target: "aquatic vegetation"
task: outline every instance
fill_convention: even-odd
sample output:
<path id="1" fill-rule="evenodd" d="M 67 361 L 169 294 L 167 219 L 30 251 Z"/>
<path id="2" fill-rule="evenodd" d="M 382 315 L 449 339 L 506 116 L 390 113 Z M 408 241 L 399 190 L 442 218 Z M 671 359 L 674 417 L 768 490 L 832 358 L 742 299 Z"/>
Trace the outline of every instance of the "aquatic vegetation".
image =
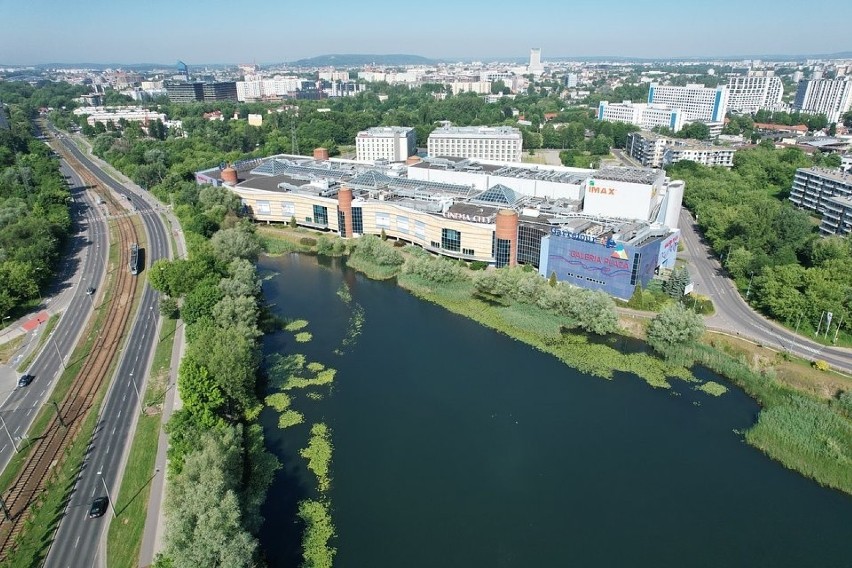
<path id="1" fill-rule="evenodd" d="M 300 332 L 294 335 L 297 342 L 301 343 L 305 343 L 311 341 L 312 339 L 312 334 L 308 332 Z"/>
<path id="2" fill-rule="evenodd" d="M 347 304 L 351 303 L 352 299 L 351 293 L 347 284 L 343 282 L 336 292 L 337 296 L 340 297 L 342 301 Z"/>
<path id="3" fill-rule="evenodd" d="M 346 335 L 342 341 L 340 347 L 334 350 L 334 354 L 342 355 L 346 349 L 354 345 L 361 333 L 365 320 L 365 310 L 360 304 L 356 304 L 349 319 Z"/>
<path id="4" fill-rule="evenodd" d="M 300 451 L 300 455 L 308 460 L 308 468 L 316 475 L 318 483 L 318 489 L 322 492 L 327 491 L 330 486 L 331 481 L 330 474 L 330 466 L 333 448 L 330 437 L 330 430 L 326 424 L 322 423 L 315 423 L 311 429 L 311 437 L 309 441 L 308 446 Z"/>
<path id="5" fill-rule="evenodd" d="M 307 326 L 309 322 L 305 320 L 300 319 L 296 320 L 288 321 L 283 330 L 290 332 L 295 332 L 303 329 Z"/>
<path id="6" fill-rule="evenodd" d="M 708 381 L 695 388 L 715 397 L 716 396 L 720 396 L 725 393 L 729 390 L 724 385 L 717 383 L 713 381 Z"/>
<path id="7" fill-rule="evenodd" d="M 315 373 L 322 371 L 326 368 L 325 367 L 322 363 L 316 362 L 312 362 L 307 364 L 307 369 Z"/>
<path id="8" fill-rule="evenodd" d="M 279 428 L 284 429 L 304 422 L 304 416 L 300 413 L 292 409 L 288 409 L 281 414 L 278 424 Z"/>
<path id="9" fill-rule="evenodd" d="M 337 550 L 328 543 L 335 536 L 335 532 L 330 513 L 330 507 L 328 501 L 309 500 L 299 502 L 298 515 L 305 524 L 305 530 L 303 534 L 302 547 L 304 561 L 303 566 L 314 568 L 332 568 L 333 560 Z"/>
<path id="10" fill-rule="evenodd" d="M 306 388 L 315 386 L 319 386 L 332 383 L 336 373 L 336 369 L 329 368 L 317 373 L 314 378 L 307 378 L 296 375 L 291 375 L 280 389 L 284 390 L 290 390 L 298 388 Z"/>
<path id="11" fill-rule="evenodd" d="M 323 399 L 325 397 L 320 393 L 315 392 L 311 392 L 306 394 L 307 398 L 308 398 L 315 401 L 319 401 Z"/>
<path id="12" fill-rule="evenodd" d="M 302 354 L 291 354 L 286 356 L 276 353 L 269 356 L 269 362 L 267 366 L 270 383 L 273 387 L 279 388 L 293 375 L 303 370 L 306 364 L 306 357 Z"/>
<path id="13" fill-rule="evenodd" d="M 292 400 L 288 394 L 280 392 L 267 396 L 265 399 L 266 404 L 279 412 L 284 412 L 290 407 Z"/>

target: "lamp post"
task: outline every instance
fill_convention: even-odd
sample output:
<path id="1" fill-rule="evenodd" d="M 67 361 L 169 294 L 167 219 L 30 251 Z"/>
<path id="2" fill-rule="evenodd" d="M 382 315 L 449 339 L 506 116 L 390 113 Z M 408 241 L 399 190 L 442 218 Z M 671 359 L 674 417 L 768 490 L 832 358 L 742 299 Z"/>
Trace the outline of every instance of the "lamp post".
<path id="1" fill-rule="evenodd" d="M 101 480 L 107 495 L 107 498 L 115 518 L 117 518 L 117 514 L 114 503 L 112 499 L 108 488 L 101 471 L 98 471 L 98 474 Z"/>
<path id="2" fill-rule="evenodd" d="M 54 347 L 64 370 L 67 370 L 64 360 L 59 351 L 58 348 L 55 337 L 52 337 Z"/>
<path id="3" fill-rule="evenodd" d="M 746 299 L 748 299 L 750 295 L 750 288 L 752 283 L 754 272 L 755 271 L 751 271 L 750 276 L 749 284 L 748 285 L 746 295 Z"/>
<path id="4" fill-rule="evenodd" d="M 16 453 L 20 452 L 19 451 L 19 450 L 16 443 L 9 430 L 5 421 L 2 417 L 2 415 L 0 415 L 0 423 L 2 423 L 2 426 L 10 440 Z"/>
<path id="5" fill-rule="evenodd" d="M 133 376 L 133 372 L 129 372 L 131 383 L 137 395 L 137 399 L 139 403 L 140 409 L 140 413 L 144 414 L 144 409 L 142 401 L 140 392 L 138 389 Z"/>

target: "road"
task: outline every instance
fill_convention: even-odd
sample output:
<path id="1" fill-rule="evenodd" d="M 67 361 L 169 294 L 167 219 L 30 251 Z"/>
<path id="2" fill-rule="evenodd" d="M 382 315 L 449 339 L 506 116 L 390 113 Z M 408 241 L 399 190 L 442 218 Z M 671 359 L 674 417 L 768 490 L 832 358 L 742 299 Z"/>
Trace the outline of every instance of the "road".
<path id="1" fill-rule="evenodd" d="M 0 470 L 5 469 L 42 406 L 48 399 L 91 313 L 93 305 L 102 297 L 100 286 L 104 272 L 109 238 L 104 217 L 98 210 L 94 195 L 83 187 L 82 180 L 63 162 L 61 172 L 68 177 L 74 202 L 70 209 L 76 228 L 70 239 L 68 260 L 60 272 L 59 282 L 50 293 L 51 312 L 55 313 L 63 309 L 61 305 L 67 304 L 58 324 L 27 372 L 36 377 L 29 386 L 17 389 L 17 374 L 5 369 L 4 387 L 11 390 L 0 408 Z M 86 290 L 90 285 L 96 288 L 96 294 L 87 295 Z M 34 341 L 40 329 L 32 332 Z"/>
<path id="2" fill-rule="evenodd" d="M 822 359 L 838 370 L 852 374 L 852 352 L 847 349 L 825 346 L 810 340 L 766 319 L 751 308 L 740 295 L 733 283 L 726 275 L 720 264 L 701 238 L 695 221 L 687 210 L 682 209 L 680 219 L 681 238 L 687 251 L 678 256 L 687 260 L 693 280 L 696 285 L 695 292 L 710 297 L 717 312 L 706 320 L 707 327 L 746 337 L 764 345 L 802 357 L 809 360 Z"/>
<path id="3" fill-rule="evenodd" d="M 109 495 L 112 504 L 120 485 L 124 465 L 141 407 L 138 393 L 143 392 L 159 327 L 158 294 L 146 284 L 139 305 L 138 312 L 124 349 L 113 381 L 106 396 L 98 422 L 74 488 L 45 563 L 47 567 L 82 567 L 105 565 L 105 534 L 112 509 L 100 519 L 88 519 L 89 506 L 95 497 Z M 159 214 L 151 204 L 108 176 L 90 160 L 70 141 L 63 137 L 61 141 L 79 161 L 97 176 L 103 185 L 132 200 L 144 224 L 148 243 L 145 252 L 145 265 L 150 266 L 155 260 L 169 257 L 169 244 L 168 233 Z M 139 488 L 139 498 L 148 489 L 147 485 Z M 152 471 L 152 476 L 165 473 Z"/>

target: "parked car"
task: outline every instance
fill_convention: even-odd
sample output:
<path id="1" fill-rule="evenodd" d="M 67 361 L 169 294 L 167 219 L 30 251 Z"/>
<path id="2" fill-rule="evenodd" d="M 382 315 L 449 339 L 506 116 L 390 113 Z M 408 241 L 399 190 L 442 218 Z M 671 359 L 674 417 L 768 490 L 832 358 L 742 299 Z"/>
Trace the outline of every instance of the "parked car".
<path id="1" fill-rule="evenodd" d="M 89 518 L 97 518 L 103 516 L 107 509 L 109 502 L 109 497 L 103 496 L 95 499 L 92 503 L 89 512 Z"/>
<path id="2" fill-rule="evenodd" d="M 34 376 L 30 374 L 23 374 L 19 379 L 18 383 L 18 387 L 25 387 L 29 385 L 32 381 L 34 378 Z"/>

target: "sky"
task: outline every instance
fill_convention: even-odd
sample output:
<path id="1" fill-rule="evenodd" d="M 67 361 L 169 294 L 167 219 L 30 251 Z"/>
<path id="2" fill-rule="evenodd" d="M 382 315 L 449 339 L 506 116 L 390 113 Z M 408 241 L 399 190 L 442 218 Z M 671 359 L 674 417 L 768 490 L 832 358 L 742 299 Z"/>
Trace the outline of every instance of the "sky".
<path id="1" fill-rule="evenodd" d="M 228 0 L 128 0 L 0 0 L 0 66 L 52 63 L 160 63 L 172 65 L 179 59 L 190 65 L 206 63 L 275 63 L 334 53 L 384 54 L 401 53 L 454 61 L 527 58 L 531 47 L 541 47 L 543 62 L 552 57 L 613 56 L 659 58 L 785 54 L 819 54 L 852 51 L 852 1 L 846 0 L 605 0 L 495 0 L 476 2 L 433 0 L 418 2 L 379 0 Z"/>

